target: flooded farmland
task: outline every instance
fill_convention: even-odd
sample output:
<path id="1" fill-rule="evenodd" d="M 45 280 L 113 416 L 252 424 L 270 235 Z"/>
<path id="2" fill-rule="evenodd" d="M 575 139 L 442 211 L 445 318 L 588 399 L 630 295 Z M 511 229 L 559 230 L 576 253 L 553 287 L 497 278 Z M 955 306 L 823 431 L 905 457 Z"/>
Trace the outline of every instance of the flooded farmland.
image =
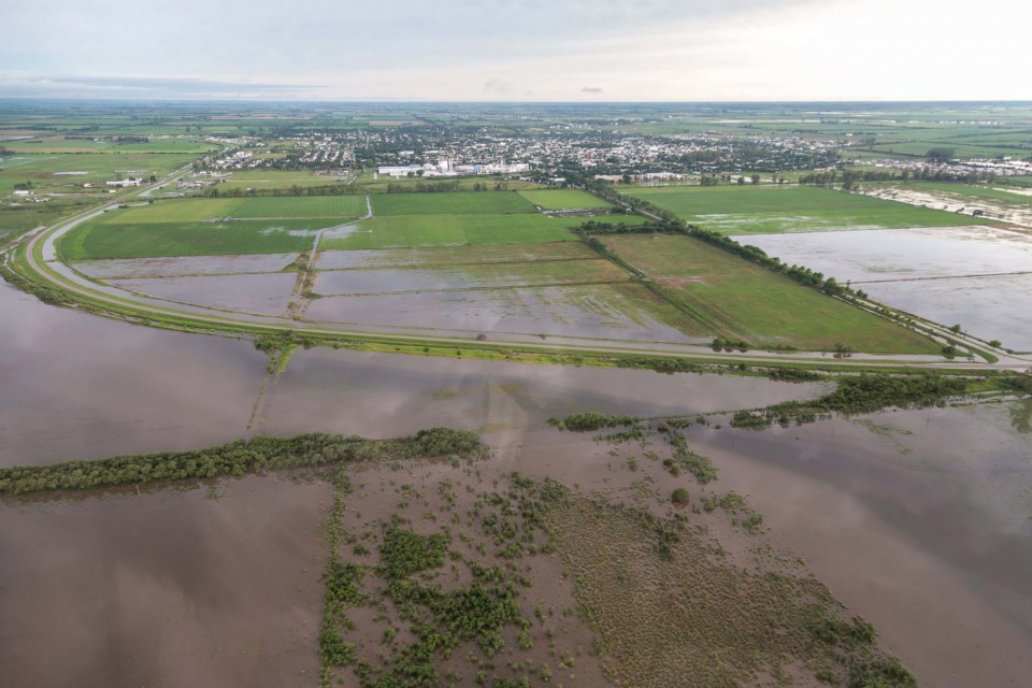
<path id="1" fill-rule="evenodd" d="M 113 287 L 174 302 L 261 315 L 280 315 L 286 312 L 297 278 L 296 273 L 285 273 L 217 275 L 205 276 L 123 279 L 111 279 L 106 282 Z"/>
<path id="2" fill-rule="evenodd" d="M 998 339 L 1008 348 L 1021 351 L 1032 351 L 1032 317 L 1027 306 L 1032 287 L 1032 240 L 1027 234 L 987 227 L 949 228 L 803 233 L 738 237 L 739 241 L 757 246 L 788 264 L 801 264 L 864 290 L 876 300 L 949 326 L 958 323 L 967 331 L 986 340 Z"/>
<path id="3" fill-rule="evenodd" d="M 1022 686 L 1031 668 L 1026 649 L 1032 638 L 1032 445 L 1026 404 L 899 412 L 760 431 L 731 430 L 720 417 L 688 431 L 692 448 L 712 458 L 719 477 L 707 490 L 740 492 L 762 515 L 771 540 L 785 552 L 799 555 L 850 611 L 873 621 L 888 648 L 914 670 L 921 686 Z M 281 476 L 253 476 L 186 491 L 171 490 L 0 505 L 0 608 L 7 622 L 0 632 L 0 685 L 104 686 L 171 683 L 198 685 L 314 685 L 325 547 L 317 529 L 332 501 L 328 484 L 293 482 Z M 320 349 L 296 351 L 283 375 L 267 384 L 252 432 L 282 435 L 314 430 L 388 438 L 437 424 L 479 430 L 496 453 L 480 470 L 484 487 L 516 470 L 535 479 L 552 478 L 588 494 L 647 495 L 657 508 L 675 486 L 687 485 L 695 500 L 703 493 L 688 476 L 672 477 L 647 452 L 662 450 L 658 439 L 620 445 L 548 427 L 547 418 L 585 411 L 651 416 L 709 413 L 819 396 L 827 385 L 780 383 L 751 378 L 399 356 Z M 10 465 L 204 446 L 243 436 L 268 362 L 250 343 L 136 327 L 49 306 L 7 287 L 0 289 L 0 305 L 19 325 L 0 344 L 3 378 L 3 462 Z M 384 499 L 403 481 L 422 486 L 465 479 L 462 468 L 420 463 L 404 469 L 375 468 L 354 477 L 358 492 L 348 523 L 371 529 Z M 567 685 L 597 685 L 598 667 L 585 651 Z M 573 624 L 563 634 L 575 652 L 589 641 L 584 628 Z M 568 604 L 569 590 L 555 588 L 553 605 Z M 554 569 L 536 568 L 537 582 L 555 574 Z"/>
<path id="4" fill-rule="evenodd" d="M 462 330 L 474 333 L 507 333 L 597 338 L 604 339 L 679 342 L 694 341 L 690 336 L 666 323 L 686 320 L 678 311 L 640 286 L 632 283 L 527 288 L 460 290 L 399 294 L 383 294 L 354 297 L 328 297 L 315 300 L 306 312 L 309 320 L 373 325 L 387 327 Z"/>

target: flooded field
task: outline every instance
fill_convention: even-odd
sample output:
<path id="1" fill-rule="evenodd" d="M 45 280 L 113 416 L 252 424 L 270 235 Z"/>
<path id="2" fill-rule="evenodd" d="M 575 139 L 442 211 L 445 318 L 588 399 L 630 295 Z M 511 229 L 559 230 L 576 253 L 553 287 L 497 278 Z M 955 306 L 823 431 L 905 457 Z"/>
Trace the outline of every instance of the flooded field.
<path id="1" fill-rule="evenodd" d="M 49 306 L 0 282 L 0 309 L 7 323 L 0 344 L 0 465 L 23 465 L 105 457 L 120 453 L 194 449 L 234 439 L 243 434 L 268 361 L 250 342 L 175 333 L 120 323 L 73 311 Z"/>
<path id="2" fill-rule="evenodd" d="M 485 265 L 442 266 L 431 269 L 410 268 L 398 269 L 358 269 L 323 271 L 318 274 L 315 291 L 323 295 L 334 295 L 451 289 L 597 283 L 628 281 L 630 276 L 611 262 L 599 259 L 575 261 L 539 261 Z"/>
<path id="3" fill-rule="evenodd" d="M 613 284 L 557 287 L 464 290 L 351 297 L 328 297 L 314 300 L 306 314 L 308 320 L 360 324 L 391 327 L 461 330 L 477 333 L 512 333 L 649 341 L 688 342 L 694 338 L 669 324 L 687 320 L 676 309 L 657 298 L 645 288 L 635 284 Z"/>
<path id="4" fill-rule="evenodd" d="M 295 261 L 299 254 L 295 253 L 285 254 L 259 254 L 223 256 L 198 256 L 132 259 L 110 259 L 74 262 L 71 266 L 87 276 L 96 279 L 164 277 L 190 275 L 279 272 Z"/>
<path id="5" fill-rule="evenodd" d="M 759 432 L 696 424 L 687 435 L 693 449 L 712 459 L 718 479 L 703 489 L 687 475 L 671 476 L 654 455 L 668 450 L 660 435 L 619 445 L 548 427 L 547 418 L 585 411 L 642 416 L 693 415 L 819 396 L 827 385 L 778 383 L 754 378 L 410 357 L 319 349 L 296 351 L 283 375 L 267 384 L 252 432 L 281 435 L 314 430 L 388 438 L 438 424 L 480 430 L 496 454 L 478 468 L 418 462 L 403 467 L 375 466 L 353 475 L 355 493 L 344 522 L 354 531 L 377 533 L 393 507 L 428 533 L 442 482 L 483 491 L 499 490 L 511 471 L 576 487 L 576 493 L 667 513 L 671 489 L 685 485 L 694 499 L 735 490 L 762 515 L 767 538 L 786 555 L 799 555 L 849 610 L 874 622 L 887 648 L 915 672 L 922 687 L 1023 687 L 1032 668 L 1032 545 L 1032 438 L 1028 403 L 884 413 Z M 318 529 L 333 498 L 325 483 L 295 483 L 282 476 L 254 476 L 185 492 L 168 490 L 49 502 L 0 504 L 0 607 L 6 622 L 0 630 L 0 685 L 315 685 L 326 547 Z M 31 297 L 3 286 L 0 307 L 17 324 L 0 343 L 4 395 L 0 396 L 0 461 L 12 465 L 206 446 L 243 436 L 268 362 L 249 342 L 157 331 L 43 305 Z M 576 658 L 576 668 L 560 668 L 543 637 L 527 652 L 537 668 L 548 662 L 565 686 L 598 686 L 601 666 L 634 674 L 635 648 L 620 646 L 619 665 L 600 664 L 588 647 L 591 636 L 575 616 L 562 613 L 577 593 L 622 610 L 628 586 L 571 593 L 554 560 L 534 560 L 528 575 L 544 606 L 555 609 L 557 650 Z M 579 502 L 556 521 L 600 551 L 632 533 L 627 522 L 606 521 L 614 530 L 592 530 L 584 525 L 594 512 Z M 688 514 L 737 558 L 768 541 L 744 536 L 718 511 L 711 515 Z M 664 585 L 685 573 L 651 564 L 634 571 Z M 587 581 L 605 582 L 618 574 L 569 557 Z M 618 569 L 651 554 L 628 547 L 611 553 Z M 652 610 L 651 584 L 633 588 L 635 609 Z M 644 638 L 663 623 L 628 608 Z M 354 619 L 378 630 L 372 616 Z M 365 649 L 379 646 L 364 636 Z"/>
<path id="6" fill-rule="evenodd" d="M 322 608 L 322 584 L 325 549 L 317 529 L 331 500 L 329 486 L 323 483 L 297 484 L 271 476 L 221 481 L 216 488 L 112 496 L 14 506 L 0 506 L 0 607 L 5 621 L 0 627 L 0 685 L 57 687 L 169 685 L 214 686 L 315 686 L 318 663 L 316 644 Z"/>
<path id="7" fill-rule="evenodd" d="M 988 274 L 1006 274 L 1032 271 L 1032 237 L 1016 232 L 986 227 L 969 226 L 952 228 L 883 230 L 861 230 L 845 232 L 815 232 L 774 235 L 755 235 L 734 237 L 740 242 L 753 245 L 789 264 L 801 264 L 835 278 L 840 282 L 866 283 L 871 281 Z"/>
<path id="8" fill-rule="evenodd" d="M 967 331 L 986 340 L 997 339 L 1010 349 L 1025 351 L 1032 350 L 1032 319 L 1027 304 L 1032 285 L 1032 239 L 1021 233 L 986 227 L 959 227 L 954 228 L 859 231 L 828 233 L 809 233 L 737 237 L 743 242 L 755 245 L 784 262 L 801 264 L 862 289 L 877 300 L 948 326 L 958 323 Z"/>
<path id="9" fill-rule="evenodd" d="M 691 432 L 695 447 L 714 458 L 724 484 L 748 496 L 780 544 L 803 555 L 814 571 L 845 603 L 872 621 L 895 652 L 915 671 L 921 686 L 1024 686 L 1032 669 L 1032 588 L 1032 435 L 1028 434 L 1027 405 L 1017 404 L 876 414 L 853 422 L 841 420 L 760 432 L 702 429 Z"/>
<path id="10" fill-rule="evenodd" d="M 172 277 L 148 279 L 108 279 L 108 284 L 121 289 L 174 302 L 263 315 L 280 315 L 286 312 L 297 278 L 296 273 L 282 273 Z"/>
<path id="11" fill-rule="evenodd" d="M 954 278 L 915 281 L 883 282 L 864 284 L 862 288 L 875 299 L 946 325 L 960 324 L 964 330 L 987 340 L 999 340 L 1005 347 L 1018 351 L 1032 351 L 1032 309 L 1029 304 L 1032 293 L 1032 274 L 1010 276 Z"/>
<path id="12" fill-rule="evenodd" d="M 316 264 L 319 269 L 326 270 L 365 267 L 370 268 L 409 265 L 432 265 L 563 260 L 587 258 L 596 258 L 597 254 L 581 242 L 555 242 L 540 244 L 515 244 L 448 247 L 423 247 L 384 249 L 359 249 L 340 251 L 321 251 Z"/>

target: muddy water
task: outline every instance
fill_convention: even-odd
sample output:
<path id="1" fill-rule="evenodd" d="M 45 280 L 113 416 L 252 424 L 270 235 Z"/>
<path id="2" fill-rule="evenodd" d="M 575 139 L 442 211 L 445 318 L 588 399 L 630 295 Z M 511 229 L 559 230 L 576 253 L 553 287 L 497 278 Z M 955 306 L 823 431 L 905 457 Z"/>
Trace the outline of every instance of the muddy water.
<path id="1" fill-rule="evenodd" d="M 505 289 L 487 289 L 320 298 L 313 302 L 305 315 L 310 320 L 392 327 L 461 330 L 475 333 L 528 334 L 644 341 L 681 342 L 693 341 L 690 337 L 653 317 L 647 312 L 651 308 L 661 311 L 669 323 L 684 318 L 668 304 L 653 303 L 651 293 L 637 285 L 596 285 Z"/>
<path id="2" fill-rule="evenodd" d="M 844 282 L 862 283 L 871 281 L 1024 272 L 1032 271 L 1032 237 L 1026 234 L 989 227 L 974 226 L 949 228 L 851 231 L 847 232 L 816 232 L 746 236 L 736 237 L 739 241 L 757 246 L 788 264 L 801 264 Z"/>
<path id="3" fill-rule="evenodd" d="M 80 261 L 72 264 L 75 269 L 90 277 L 101 279 L 180 276 L 185 275 L 280 272 L 296 260 L 299 254 L 295 253 L 286 254 L 257 254 L 222 256 L 198 256 L 128 259 L 115 259 Z"/>
<path id="4" fill-rule="evenodd" d="M 264 374 L 267 358 L 255 351 L 250 342 L 175 333 L 120 323 L 71 310 L 48 306 L 0 282 L 0 310 L 6 324 L 0 337 L 0 465 L 24 465 L 103 457 L 115 454 L 198 448 L 236 439 L 243 433 Z"/>
<path id="5" fill-rule="evenodd" d="M 321 575 L 325 564 L 325 548 L 316 530 L 332 500 L 327 484 L 296 484 L 280 479 L 251 477 L 219 482 L 217 499 L 204 490 L 120 496 L 71 502 L 0 507 L 0 685 L 62 687 L 199 686 L 310 686 L 316 684 L 316 646 L 322 603 Z"/>
<path id="6" fill-rule="evenodd" d="M 884 282 L 865 284 L 861 287 L 875 299 L 948 326 L 959 323 L 964 330 L 987 340 L 999 340 L 1006 347 L 1016 351 L 1032 352 L 1032 274 L 1021 275 L 938 279 L 909 282 Z"/>
<path id="7" fill-rule="evenodd" d="M 290 301 L 297 278 L 296 273 L 271 273 L 147 279 L 131 279 L 109 280 L 108 284 L 126 290 L 175 302 L 262 315 L 277 315 L 285 312 Z"/>
<path id="8" fill-rule="evenodd" d="M 915 671 L 921 686 L 1027 686 L 1032 670 L 1032 502 L 1032 436 L 1015 432 L 1007 406 L 877 414 L 858 423 L 841 420 L 760 432 L 709 429 L 692 431 L 696 449 L 713 457 L 720 471 L 718 489 L 733 489 L 747 495 L 779 544 L 804 556 L 814 572 L 849 607 L 874 622 L 891 650 Z"/>
<path id="9" fill-rule="evenodd" d="M 258 430 L 278 435 L 318 430 L 346 434 L 356 433 L 371 436 L 393 436 L 439 425 L 478 429 L 489 433 L 544 425 L 549 418 L 587 410 L 610 413 L 649 416 L 708 412 L 734 408 L 746 397 L 752 405 L 766 405 L 792 399 L 818 397 L 827 387 L 822 384 L 790 384 L 744 377 L 685 374 L 669 375 L 649 371 L 568 367 L 405 356 L 317 349 L 295 352 L 284 375 L 265 393 Z"/>

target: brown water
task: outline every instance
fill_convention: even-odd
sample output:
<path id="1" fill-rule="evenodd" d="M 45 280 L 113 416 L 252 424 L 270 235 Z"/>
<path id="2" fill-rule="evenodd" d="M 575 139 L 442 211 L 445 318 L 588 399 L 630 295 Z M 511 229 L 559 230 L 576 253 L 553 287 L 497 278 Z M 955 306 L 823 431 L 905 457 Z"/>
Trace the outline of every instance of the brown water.
<path id="1" fill-rule="evenodd" d="M 328 484 L 296 484 L 273 477 L 220 481 L 217 499 L 203 489 L 138 496 L 134 494 L 72 502 L 0 507 L 0 685 L 13 687 L 262 686 L 315 686 L 317 669 L 316 642 L 322 608 L 321 575 L 325 565 L 325 547 L 316 530 L 332 500 Z"/>
<path id="2" fill-rule="evenodd" d="M 6 322 L 0 340 L 0 465 L 42 464 L 82 458 L 100 458 L 116 454 L 198 448 L 235 439 L 244 432 L 268 361 L 250 342 L 175 333 L 117 322 L 70 310 L 48 306 L 0 282 L 0 310 Z"/>
<path id="3" fill-rule="evenodd" d="M 491 332 L 642 341 L 689 342 L 693 339 L 666 322 L 684 322 L 684 317 L 669 304 L 658 303 L 648 290 L 636 284 L 600 284 L 533 288 L 456 290 L 452 291 L 320 298 L 311 303 L 306 315 L 309 320 L 391 327 L 437 329 L 487 333 Z M 322 278 L 332 273 L 322 273 L 315 287 L 317 292 Z"/>
<path id="4" fill-rule="evenodd" d="M 210 275 L 205 276 L 123 279 L 113 279 L 106 282 L 112 286 L 129 291 L 175 302 L 262 315 L 280 315 L 287 311 L 297 279 L 297 273 L 284 272 L 261 274 Z"/>
<path id="5" fill-rule="evenodd" d="M 692 432 L 697 448 L 715 459 L 720 471 L 719 486 L 745 493 L 764 517 L 776 541 L 805 557 L 815 574 L 848 606 L 873 622 L 889 645 L 917 675 L 922 686 L 1027 686 L 1032 670 L 1032 460 L 1032 436 L 1013 431 L 1007 406 L 876 414 L 860 423 L 838 420 L 801 427 L 758 432 L 710 429 Z"/>
<path id="6" fill-rule="evenodd" d="M 1032 668 L 1032 435 L 1019 432 L 1024 406 L 988 406 L 901 412 L 759 432 L 694 428 L 691 441 L 699 451 L 712 456 L 719 471 L 715 491 L 739 490 L 763 515 L 776 544 L 799 555 L 849 608 L 871 620 L 924 686 L 1026 686 Z M 314 529 L 329 501 L 326 487 L 254 477 L 218 483 L 219 499 L 208 499 L 205 491 L 128 495 L 63 503 L 0 506 L 0 686 L 312 685 L 323 551 Z M 282 377 L 269 385 L 259 407 L 258 431 L 279 434 L 314 430 L 390 437 L 436 424 L 478 428 L 498 451 L 495 467 L 605 490 L 615 469 L 607 443 L 546 428 L 547 417 L 588 410 L 648 416 L 716 411 L 816 395 L 823 388 L 745 378 L 513 364 L 313 349 L 296 353 Z M 8 323 L 0 342 L 0 461 L 9 465 L 206 446 L 243 436 L 267 363 L 249 342 L 157 331 L 48 306 L 2 285 L 0 305 Z M 658 491 L 668 495 L 672 480 L 653 470 Z"/>
<path id="7" fill-rule="evenodd" d="M 650 371 L 554 366 L 312 349 L 295 352 L 285 373 L 264 394 L 257 430 L 272 434 L 288 434 L 315 430 L 382 437 L 411 433 L 430 426 L 467 427 L 484 431 L 520 430 L 546 424 L 548 419 L 586 410 L 647 416 L 708 412 L 736 408 L 745 398 L 753 405 L 766 405 L 788 400 L 820 396 L 829 386 L 822 384 L 796 384 L 733 376 L 685 374 L 670 375 Z"/>

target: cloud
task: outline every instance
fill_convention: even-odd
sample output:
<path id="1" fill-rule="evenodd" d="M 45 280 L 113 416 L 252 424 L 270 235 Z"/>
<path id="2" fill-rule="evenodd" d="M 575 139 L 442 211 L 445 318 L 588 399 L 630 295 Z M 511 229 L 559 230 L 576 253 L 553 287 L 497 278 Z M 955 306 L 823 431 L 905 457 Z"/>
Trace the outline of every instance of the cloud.
<path id="1" fill-rule="evenodd" d="M 600 94 L 605 90 L 601 87 L 595 87 L 585 86 L 581 88 L 581 92 L 587 94 Z"/>

